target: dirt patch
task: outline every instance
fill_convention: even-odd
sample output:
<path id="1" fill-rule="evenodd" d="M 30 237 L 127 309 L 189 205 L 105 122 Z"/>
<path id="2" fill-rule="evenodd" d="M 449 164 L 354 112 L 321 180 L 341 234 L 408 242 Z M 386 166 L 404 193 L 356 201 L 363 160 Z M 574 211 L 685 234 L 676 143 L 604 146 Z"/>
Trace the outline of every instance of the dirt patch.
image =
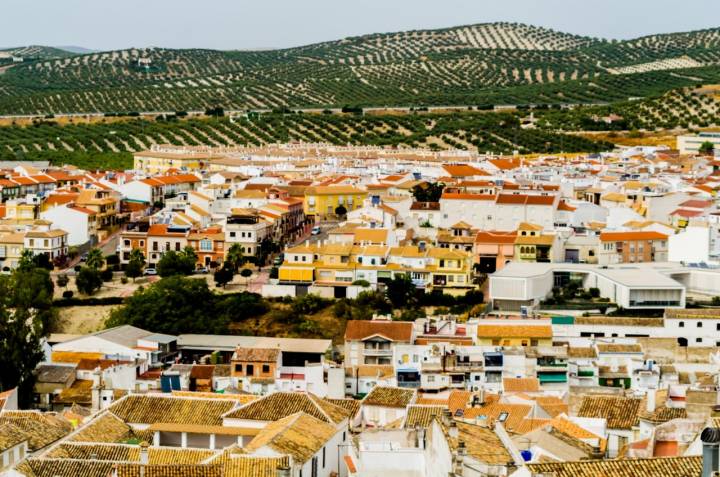
<path id="1" fill-rule="evenodd" d="M 58 317 L 52 328 L 52 332 L 56 333 L 79 334 L 86 334 L 95 332 L 103 329 L 105 322 L 113 310 L 120 305 L 104 305 L 102 306 L 86 306 L 66 307 L 58 309 Z"/>

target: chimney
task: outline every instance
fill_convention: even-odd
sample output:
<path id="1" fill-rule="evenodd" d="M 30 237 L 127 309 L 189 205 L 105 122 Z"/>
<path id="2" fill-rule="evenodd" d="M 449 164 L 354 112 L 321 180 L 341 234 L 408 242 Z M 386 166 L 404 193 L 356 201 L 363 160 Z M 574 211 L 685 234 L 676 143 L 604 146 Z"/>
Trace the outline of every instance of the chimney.
<path id="1" fill-rule="evenodd" d="M 455 439 L 459 437 L 459 430 L 457 426 L 457 423 L 453 420 L 450 424 L 449 429 L 448 427 L 448 432 L 451 438 L 455 438 Z"/>
<path id="2" fill-rule="evenodd" d="M 285 465 L 280 465 L 282 466 L 277 467 L 276 474 L 277 477 L 290 477 L 291 475 L 290 467 Z"/>
<path id="3" fill-rule="evenodd" d="M 455 476 L 462 476 L 464 468 L 464 461 L 466 454 L 466 449 L 464 441 L 458 441 L 458 447 L 456 453 L 454 457 L 454 472 Z"/>
<path id="4" fill-rule="evenodd" d="M 652 413 L 655 411 L 656 407 L 656 391 L 653 387 L 653 389 L 648 389 L 646 396 L 646 410 L 648 413 Z"/>
<path id="5" fill-rule="evenodd" d="M 91 400 L 91 410 L 94 412 L 100 410 L 100 396 L 102 388 L 101 379 L 101 371 L 99 367 L 93 371 L 92 379 Z"/>
<path id="6" fill-rule="evenodd" d="M 720 470 L 720 458 L 719 454 L 720 442 L 720 428 L 705 428 L 701 434 L 701 439 L 703 447 L 703 460 L 702 477 L 711 477 L 715 472 Z"/>
<path id="7" fill-rule="evenodd" d="M 140 464 L 145 465 L 149 464 L 148 450 L 149 446 L 148 442 L 144 441 L 143 440 L 140 444 Z"/>
<path id="8" fill-rule="evenodd" d="M 447 427 L 451 427 L 450 426 L 452 422 L 452 414 L 450 410 L 448 409 L 443 409 L 441 417 L 442 424 Z"/>
<path id="9" fill-rule="evenodd" d="M 423 427 L 419 426 L 416 429 L 417 447 L 418 449 L 423 450 L 425 449 L 425 430 Z"/>

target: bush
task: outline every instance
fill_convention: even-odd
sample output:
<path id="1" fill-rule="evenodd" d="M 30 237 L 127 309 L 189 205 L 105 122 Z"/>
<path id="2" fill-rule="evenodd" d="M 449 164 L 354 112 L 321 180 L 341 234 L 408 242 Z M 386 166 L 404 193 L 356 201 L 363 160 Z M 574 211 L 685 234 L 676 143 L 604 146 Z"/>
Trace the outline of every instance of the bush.
<path id="1" fill-rule="evenodd" d="M 120 280 L 121 282 L 121 284 L 127 284 L 129 280 L 128 279 L 126 276 L 122 276 Z"/>
<path id="2" fill-rule="evenodd" d="M 600 292 L 599 288 L 593 287 L 588 290 L 592 298 L 599 298 L 600 296 Z"/>
<path id="3" fill-rule="evenodd" d="M 66 290 L 62 293 L 62 297 L 65 299 L 69 299 L 73 297 L 74 293 L 72 290 Z"/>
<path id="4" fill-rule="evenodd" d="M 105 268 L 101 273 L 101 278 L 103 282 L 111 282 L 113 279 L 113 270 L 108 268 Z"/>
<path id="5" fill-rule="evenodd" d="M 352 282 L 352 285 L 357 286 L 364 287 L 362 288 L 367 288 L 371 286 L 370 282 L 369 281 L 360 279 L 361 280 L 354 280 L 356 281 Z"/>
<path id="6" fill-rule="evenodd" d="M 112 254 L 105 257 L 106 264 L 109 266 L 118 265 L 119 265 L 120 261 L 120 257 L 116 254 Z"/>
<path id="7" fill-rule="evenodd" d="M 89 267 L 82 267 L 76 277 L 76 286 L 79 292 L 88 295 L 92 295 L 101 288 L 103 280 L 100 272 L 96 269 Z"/>

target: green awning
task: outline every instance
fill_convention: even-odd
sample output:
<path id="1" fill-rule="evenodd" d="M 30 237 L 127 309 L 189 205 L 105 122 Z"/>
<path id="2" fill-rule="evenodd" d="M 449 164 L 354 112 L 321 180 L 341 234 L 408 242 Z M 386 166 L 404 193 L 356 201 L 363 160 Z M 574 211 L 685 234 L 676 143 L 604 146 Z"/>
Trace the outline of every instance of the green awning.
<path id="1" fill-rule="evenodd" d="M 567 375 L 564 373 L 538 373 L 537 377 L 538 377 L 540 384 L 547 383 L 562 383 L 567 382 Z"/>
<path id="2" fill-rule="evenodd" d="M 551 319 L 551 323 L 554 325 L 570 325 L 574 324 L 574 317 L 572 316 L 552 316 Z"/>

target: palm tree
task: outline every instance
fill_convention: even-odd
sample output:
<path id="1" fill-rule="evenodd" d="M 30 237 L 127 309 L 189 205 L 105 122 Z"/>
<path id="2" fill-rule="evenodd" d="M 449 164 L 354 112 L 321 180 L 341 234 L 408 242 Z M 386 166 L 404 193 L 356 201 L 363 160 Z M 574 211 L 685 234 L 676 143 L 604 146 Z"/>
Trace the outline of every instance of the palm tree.
<path id="1" fill-rule="evenodd" d="M 105 259 L 101 250 L 96 247 L 88 252 L 86 262 L 86 266 L 97 270 L 98 269 L 102 268 L 105 262 Z"/>
<path id="2" fill-rule="evenodd" d="M 241 245 L 238 243 L 233 243 L 226 253 L 226 260 L 232 267 L 234 271 L 237 271 L 243 261 L 244 256 Z"/>

